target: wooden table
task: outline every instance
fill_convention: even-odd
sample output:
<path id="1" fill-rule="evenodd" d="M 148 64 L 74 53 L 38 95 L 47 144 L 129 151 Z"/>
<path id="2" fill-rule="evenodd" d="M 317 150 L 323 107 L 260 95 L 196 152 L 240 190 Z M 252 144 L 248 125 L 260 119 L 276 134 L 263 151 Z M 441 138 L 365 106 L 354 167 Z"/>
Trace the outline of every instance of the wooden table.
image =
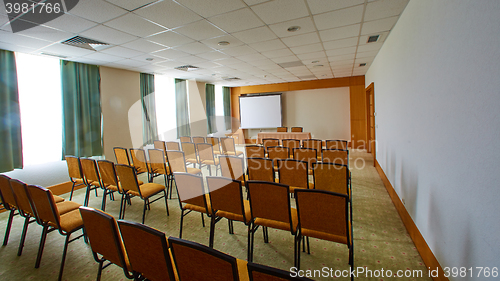
<path id="1" fill-rule="evenodd" d="M 262 139 L 266 138 L 270 138 L 279 139 L 280 141 L 284 139 L 296 139 L 298 140 L 311 139 L 311 133 L 309 132 L 260 132 L 262 133 L 258 133 L 258 138 L 257 143 L 262 143 Z"/>

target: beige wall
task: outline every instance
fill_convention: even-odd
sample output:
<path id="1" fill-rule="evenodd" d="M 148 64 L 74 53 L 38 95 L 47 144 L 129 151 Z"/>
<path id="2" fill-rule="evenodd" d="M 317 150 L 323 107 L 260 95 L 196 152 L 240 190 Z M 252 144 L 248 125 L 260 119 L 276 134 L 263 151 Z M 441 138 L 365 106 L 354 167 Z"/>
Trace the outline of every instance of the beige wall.
<path id="1" fill-rule="evenodd" d="M 133 148 L 133 144 L 142 143 L 142 123 L 141 108 L 137 104 L 140 100 L 140 77 L 139 73 L 125 70 L 100 66 L 101 84 L 101 97 L 103 120 L 103 130 L 104 152 L 105 158 L 114 161 L 115 159 L 113 151 L 113 147 L 120 146 L 118 147 Z"/>
<path id="2" fill-rule="evenodd" d="M 189 108 L 191 136 L 206 136 L 207 134 L 206 106 L 205 82 L 197 82 L 194 80 L 187 80 L 188 86 Z"/>

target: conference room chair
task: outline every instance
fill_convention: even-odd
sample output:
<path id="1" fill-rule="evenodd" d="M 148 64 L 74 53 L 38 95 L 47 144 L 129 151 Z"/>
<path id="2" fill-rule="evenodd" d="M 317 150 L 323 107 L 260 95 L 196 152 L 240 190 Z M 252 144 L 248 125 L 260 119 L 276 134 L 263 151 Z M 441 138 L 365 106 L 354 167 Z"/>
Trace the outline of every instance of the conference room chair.
<path id="1" fill-rule="evenodd" d="M 126 148 L 118 147 L 114 147 L 113 150 L 115 155 L 116 163 L 118 164 L 131 165 L 130 159 L 129 156 L 128 151 Z"/>
<path id="2" fill-rule="evenodd" d="M 248 262 L 247 269 L 249 277 L 249 281 L 285 281 L 283 280 L 292 281 L 296 280 L 303 281 L 312 281 L 312 279 L 297 276 L 293 277 L 291 276 L 291 272 L 259 264 Z"/>
<path id="3" fill-rule="evenodd" d="M 277 168 L 277 162 L 275 161 L 282 159 L 288 159 L 290 155 L 288 147 L 278 146 L 269 146 L 267 149 L 267 157 L 273 160 L 275 171 Z"/>
<path id="4" fill-rule="evenodd" d="M 146 155 L 145 151 L 142 149 L 137 149 L 131 148 L 130 151 L 131 158 L 132 160 L 130 165 L 129 163 L 129 166 L 133 166 L 135 169 L 137 174 L 141 174 L 145 173 L 147 174 L 148 182 L 152 182 L 152 179 L 150 173 L 149 167 L 147 162 Z"/>
<path id="5" fill-rule="evenodd" d="M 165 142 L 166 141 L 158 140 L 154 140 L 153 143 L 153 145 L 155 149 L 165 150 L 167 149 L 163 149 L 166 147 Z"/>
<path id="6" fill-rule="evenodd" d="M 322 152 L 322 162 L 335 163 L 348 166 L 349 168 L 349 151 L 346 149 L 324 149 Z"/>
<path id="7" fill-rule="evenodd" d="M 198 152 L 197 152 L 195 143 L 191 142 L 182 142 L 181 145 L 182 151 L 184 152 L 185 156 L 185 160 L 187 165 L 192 164 L 194 169 L 195 167 L 196 169 L 196 164 L 198 164 L 198 166 L 201 170 L 201 167 L 198 156 Z"/>
<path id="8" fill-rule="evenodd" d="M 244 186 L 246 182 L 246 178 L 244 166 L 244 159 L 236 156 L 220 155 L 219 160 L 221 172 L 222 177 L 226 177 L 235 180 L 241 181 L 241 184 Z"/>
<path id="9" fill-rule="evenodd" d="M 115 168 L 115 164 L 111 161 L 107 160 L 98 160 L 97 163 L 102 183 L 106 186 L 105 192 L 106 192 L 103 196 L 102 208 L 101 209 L 105 212 L 106 200 L 106 193 L 110 194 L 114 197 L 113 192 L 118 192 L 121 196 L 119 214 L 118 218 L 122 218 L 122 211 L 124 200 L 128 200 L 129 205 L 130 203 L 130 199 L 126 191 L 122 189 L 117 176 Z M 138 182 L 140 186 L 144 183 L 140 180 Z"/>
<path id="10" fill-rule="evenodd" d="M 179 143 L 175 141 L 167 141 L 169 142 L 165 142 L 166 146 L 166 150 L 172 150 L 179 151 L 181 150 L 180 147 Z"/>
<path id="11" fill-rule="evenodd" d="M 87 207 L 80 207 L 79 210 L 84 226 L 85 231 L 91 248 L 94 259 L 98 264 L 98 271 L 96 280 L 101 280 L 102 271 L 110 265 L 114 264 L 122 268 L 125 276 L 129 279 L 133 279 L 134 276 L 131 272 L 131 267 L 129 263 L 129 258 L 125 250 L 117 223 L 114 217 L 102 211 Z"/>
<path id="12" fill-rule="evenodd" d="M 291 132 L 303 132 L 303 127 L 292 127 L 291 130 Z"/>
<path id="13" fill-rule="evenodd" d="M 282 146 L 284 147 L 288 147 L 289 149 L 290 154 L 290 158 L 293 158 L 293 149 L 298 148 L 300 148 L 300 140 L 294 139 L 282 139 Z"/>
<path id="14" fill-rule="evenodd" d="M 181 143 L 184 142 L 192 142 L 192 140 L 190 136 L 183 136 L 179 138 Z"/>
<path id="15" fill-rule="evenodd" d="M 206 140 L 207 143 L 212 144 L 213 148 L 213 153 L 216 155 L 220 155 L 221 153 L 220 143 L 219 138 L 215 137 L 207 137 Z"/>
<path id="16" fill-rule="evenodd" d="M 152 178 L 163 175 L 165 183 L 167 190 L 167 195 L 170 188 L 170 193 L 171 191 L 172 187 L 173 175 L 171 170 L 167 163 L 165 151 L 158 149 L 149 149 L 148 151 L 149 161 L 149 165 Z"/>
<path id="17" fill-rule="evenodd" d="M 316 149 L 318 161 L 321 161 L 322 152 L 323 146 L 323 142 L 322 140 L 314 139 L 305 139 L 303 140 L 302 141 L 302 147 L 305 148 L 309 148 Z"/>
<path id="18" fill-rule="evenodd" d="M 63 272 L 69 243 L 77 240 L 82 237 L 84 237 L 83 221 L 78 208 L 63 214 L 60 213 L 54 199 L 52 192 L 45 188 L 39 186 L 29 185 L 28 190 L 38 217 L 40 223 L 43 227 L 35 268 L 40 266 L 43 251 L 45 244 L 47 233 L 57 230 L 62 236 L 65 236 L 65 241 L 58 279 L 58 280 L 62 280 Z M 71 239 L 71 235 L 79 230 L 82 230 L 82 234 Z"/>
<path id="19" fill-rule="evenodd" d="M 167 150 L 167 158 L 168 164 L 173 174 L 177 172 L 181 173 L 200 174 L 201 176 L 201 170 L 197 168 L 187 167 L 184 152 L 180 151 L 175 151 Z"/>
<path id="20" fill-rule="evenodd" d="M 180 280 L 213 281 L 211 280 L 224 281 L 231 281 L 248 280 L 246 266 L 246 262 L 235 258 L 231 256 L 201 244 L 169 236 L 168 241 L 171 251 L 174 266 Z"/>
<path id="21" fill-rule="evenodd" d="M 277 127 L 277 132 L 287 132 L 288 130 L 288 128 L 286 127 Z"/>
<path id="22" fill-rule="evenodd" d="M 250 210 L 249 200 L 244 200 L 241 182 L 233 179 L 221 177 L 206 177 L 212 211 L 210 234 L 209 247 L 213 248 L 215 229 L 215 225 L 223 218 L 228 219 L 229 231 L 230 234 L 234 234 L 233 221 L 238 221 L 242 222 L 247 226 L 249 225 L 251 217 Z"/>
<path id="23" fill-rule="evenodd" d="M 279 183 L 289 186 L 290 193 L 294 193 L 295 189 L 313 189 L 315 184 L 309 183 L 308 168 L 308 162 L 299 160 L 289 159 L 277 159 L 278 175 Z"/>
<path id="24" fill-rule="evenodd" d="M 245 146 L 246 157 L 248 158 L 253 157 L 264 158 L 265 156 L 265 149 L 263 146 L 257 145 L 249 145 Z"/>
<path id="25" fill-rule="evenodd" d="M 348 217 L 348 203 L 349 199 L 347 195 L 323 190 L 312 190 L 296 189 L 295 194 L 298 217 L 298 227 L 296 237 L 297 245 L 295 255 L 295 267 L 300 268 L 300 245 L 302 237 L 310 237 L 347 245 L 349 251 L 348 258 L 348 264 L 354 269 L 353 231 L 352 226 L 352 221 Z M 308 244 L 308 253 L 310 253 L 309 248 Z M 353 280 L 353 275 L 350 279 Z M 309 245 L 309 239 L 307 241 Z"/>
<path id="26" fill-rule="evenodd" d="M 248 261 L 253 262 L 254 234 L 261 225 L 263 228 L 264 240 L 265 244 L 269 242 L 267 227 L 288 231 L 295 237 L 298 222 L 297 217 L 297 210 L 290 205 L 289 186 L 277 183 L 260 181 L 248 181 L 248 189 L 251 213 L 251 221 L 249 229 L 248 254 Z M 294 249 L 296 251 L 297 241 L 294 241 Z"/>
<path id="27" fill-rule="evenodd" d="M 140 185 L 137 177 L 137 173 L 134 167 L 126 165 L 120 164 L 115 165 L 117 175 L 119 179 L 119 183 L 124 192 L 125 196 L 136 196 L 143 200 L 144 202 L 142 219 L 142 223 L 144 223 L 146 210 L 150 208 L 150 204 L 164 198 L 167 214 L 168 217 L 169 213 L 167 197 L 165 189 L 167 188 L 163 185 L 155 183 L 148 183 Z M 122 201 L 123 209 L 122 218 L 124 218 L 126 209 L 125 199 L 123 203 Z M 164 194 L 151 201 L 150 198 L 161 193 Z"/>
<path id="28" fill-rule="evenodd" d="M 98 196 L 97 191 L 98 188 L 102 188 L 105 189 L 101 181 L 98 170 L 96 162 L 94 159 L 86 158 L 80 158 L 82 170 L 84 177 L 84 181 L 86 185 L 86 191 L 83 205 L 88 206 L 90 194 L 93 189 L 95 191 L 96 197 Z"/>
<path id="29" fill-rule="evenodd" d="M 71 182 L 72 182 L 72 186 L 69 200 L 72 200 L 73 192 L 74 192 L 74 188 L 80 186 L 85 185 L 80 160 L 78 157 L 72 156 L 65 156 L 65 159 L 67 164 L 69 177 Z"/>
<path id="30" fill-rule="evenodd" d="M 232 137 L 221 137 L 220 140 L 220 142 L 222 150 L 222 154 L 234 156 L 242 156 L 245 154 L 241 151 L 236 150 L 236 148 L 234 140 Z"/>
<path id="31" fill-rule="evenodd" d="M 342 149 L 347 150 L 348 148 L 348 141 L 346 140 L 325 140 L 325 145 L 326 149 Z"/>
<path id="32" fill-rule="evenodd" d="M 206 143 L 205 137 L 199 136 L 193 136 L 192 138 L 192 142 L 196 144 L 201 143 Z"/>
<path id="33" fill-rule="evenodd" d="M 317 153 L 316 149 L 310 148 L 297 148 L 295 149 L 294 150 L 294 159 L 308 162 L 309 172 L 310 175 L 313 174 L 312 171 L 313 164 L 317 162 Z"/>
<path id="34" fill-rule="evenodd" d="M 129 259 L 129 264 L 136 280 L 149 280 L 153 281 L 157 280 L 172 281 L 176 280 L 174 275 L 172 262 L 169 252 L 168 242 L 165 233 L 145 225 L 129 221 L 119 220 L 118 223 L 124 246 Z"/>
<path id="35" fill-rule="evenodd" d="M 212 166 L 215 166 L 216 172 L 216 176 L 217 174 L 217 170 L 220 169 L 219 159 L 214 156 L 213 149 L 212 145 L 208 143 L 199 143 L 195 145 L 198 152 L 200 169 L 205 165 L 208 169 L 210 177 L 212 174 Z"/>
<path id="36" fill-rule="evenodd" d="M 271 138 L 263 138 L 262 140 L 262 144 L 264 147 L 266 151 L 266 155 L 267 155 L 267 151 L 268 147 L 273 146 L 278 146 L 280 145 L 279 141 L 280 143 L 279 139 Z"/>
<path id="37" fill-rule="evenodd" d="M 248 180 L 255 180 L 260 181 L 275 182 L 275 172 L 273 162 L 273 160 L 269 158 L 247 158 L 247 166 Z"/>
<path id="38" fill-rule="evenodd" d="M 0 174 L 0 194 L 3 205 L 6 210 L 9 211 L 9 217 L 7 223 L 5 235 L 4 234 L 3 246 L 7 246 L 8 242 L 13 219 L 16 214 L 17 208 L 17 204 L 15 200 L 14 194 L 11 188 L 9 180 L 10 180 L 10 177 Z"/>
<path id="39" fill-rule="evenodd" d="M 212 214 L 212 209 L 210 203 L 210 198 L 208 194 L 206 194 L 203 182 L 203 177 L 199 175 L 195 175 L 187 173 L 174 173 L 174 177 L 178 195 L 179 204 L 181 211 L 179 239 L 182 238 L 184 217 L 193 211 L 201 213 L 202 225 L 205 228 L 204 215 L 205 213 L 209 218 Z"/>

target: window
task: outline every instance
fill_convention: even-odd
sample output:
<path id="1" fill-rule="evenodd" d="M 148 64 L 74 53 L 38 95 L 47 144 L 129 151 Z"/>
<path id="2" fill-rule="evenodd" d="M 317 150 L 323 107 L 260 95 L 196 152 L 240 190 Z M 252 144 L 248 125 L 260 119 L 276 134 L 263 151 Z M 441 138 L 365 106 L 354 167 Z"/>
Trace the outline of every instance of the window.
<path id="1" fill-rule="evenodd" d="M 160 140 L 168 141 L 177 139 L 176 122 L 176 116 L 175 93 L 175 87 L 174 78 L 169 77 L 161 75 L 155 75 L 155 89 L 156 109 L 158 132 L 158 136 Z"/>

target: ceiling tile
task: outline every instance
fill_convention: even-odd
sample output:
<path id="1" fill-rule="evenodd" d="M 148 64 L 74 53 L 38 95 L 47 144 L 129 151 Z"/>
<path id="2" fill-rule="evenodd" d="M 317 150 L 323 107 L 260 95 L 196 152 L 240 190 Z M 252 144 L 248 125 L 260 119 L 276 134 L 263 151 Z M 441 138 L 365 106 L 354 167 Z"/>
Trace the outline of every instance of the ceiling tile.
<path id="1" fill-rule="evenodd" d="M 291 56 L 281 57 L 274 58 L 270 59 L 276 63 L 280 64 L 292 62 L 296 62 L 299 61 L 297 57 L 294 55 Z"/>
<path id="2" fill-rule="evenodd" d="M 218 67 L 221 65 L 219 64 L 214 62 L 208 61 L 205 62 L 197 63 L 197 66 L 203 68 L 208 69 L 216 67 Z"/>
<path id="3" fill-rule="evenodd" d="M 118 45 L 138 39 L 138 37 L 116 30 L 102 25 L 99 25 L 84 32 L 80 34 L 81 36 L 88 37 L 92 39 L 104 42 Z"/>
<path id="4" fill-rule="evenodd" d="M 41 48 L 47 46 L 51 44 L 51 42 L 30 37 L 17 34 L 13 34 L 12 32 L 2 31 L 0 31 L 0 41 L 6 43 L 10 43 L 8 44 L 15 42 L 15 45 L 18 45 L 24 47 L 36 49 Z"/>
<path id="5" fill-rule="evenodd" d="M 322 51 L 323 49 L 323 48 L 322 44 L 318 43 L 315 44 L 305 45 L 297 47 L 294 47 L 290 48 L 292 52 L 298 55 L 299 54 L 309 53 L 314 52 Z"/>
<path id="6" fill-rule="evenodd" d="M 240 60 L 248 62 L 261 60 L 265 60 L 268 59 L 264 56 L 258 53 L 252 53 L 254 54 L 250 54 L 241 56 L 237 56 L 236 58 L 240 59 Z"/>
<path id="7" fill-rule="evenodd" d="M 228 0 L 207 1 L 207 0 L 203 1 L 195 0 L 177 0 L 177 2 L 183 5 L 202 16 L 206 18 L 216 15 L 228 12 L 239 9 L 245 7 L 244 3 L 240 1 Z"/>
<path id="8" fill-rule="evenodd" d="M 375 51 L 361 52 L 358 51 L 356 54 L 356 58 L 365 58 L 374 57 L 378 54 L 378 50 Z"/>
<path id="9" fill-rule="evenodd" d="M 225 35 L 224 32 L 205 20 L 202 20 L 174 29 L 178 33 L 199 41 L 205 39 Z"/>
<path id="10" fill-rule="evenodd" d="M 161 1 L 135 11 L 133 12 L 154 22 L 164 26 L 168 28 L 174 28 L 203 19 L 199 15 L 173 1 Z M 168 11 L 168 16 L 166 16 L 166 11 Z"/>
<path id="11" fill-rule="evenodd" d="M 335 11 L 330 12 L 314 16 L 314 21 L 318 30 L 323 30 L 328 29 L 360 23 L 362 20 L 364 5 L 359 5 L 353 7 Z"/>
<path id="12" fill-rule="evenodd" d="M 185 57 L 185 56 L 189 56 L 189 54 L 178 50 L 170 49 L 165 49 L 167 50 L 163 50 L 156 52 L 152 53 L 153 55 L 168 59 L 175 59 Z"/>
<path id="13" fill-rule="evenodd" d="M 77 57 L 92 54 L 96 52 L 94 51 L 85 49 L 77 47 L 60 44 L 54 44 L 41 49 L 39 49 L 38 52 L 42 53 L 47 53 L 61 55 L 69 57 Z"/>
<path id="14" fill-rule="evenodd" d="M 316 32 L 312 32 L 310 33 L 304 34 L 290 37 L 282 38 L 282 41 L 289 47 L 294 47 L 311 44 L 315 43 L 319 43 L 320 41 L 318 34 Z"/>
<path id="15" fill-rule="evenodd" d="M 143 39 L 137 39 L 139 40 L 132 41 L 122 45 L 124 47 L 143 52 L 148 53 L 158 51 L 166 48 L 165 47 L 165 46 L 160 45 Z"/>
<path id="16" fill-rule="evenodd" d="M 319 51 L 321 52 L 314 52 L 302 54 L 296 55 L 302 60 L 307 60 L 319 58 L 326 58 L 325 52 L 323 51 Z"/>
<path id="17" fill-rule="evenodd" d="M 196 54 L 204 53 L 213 51 L 213 49 L 199 42 L 193 42 L 188 44 L 175 48 L 175 49 L 188 53 L 195 55 Z"/>
<path id="18" fill-rule="evenodd" d="M 30 53 L 34 51 L 35 51 L 35 49 L 12 44 L 4 42 L 0 42 L 0 49 L 12 51 L 17 52 Z"/>
<path id="19" fill-rule="evenodd" d="M 391 30 L 397 21 L 399 17 L 395 16 L 396 17 L 392 17 L 373 21 L 365 22 L 364 21 L 361 33 L 360 34 L 365 35 L 373 33 L 382 32 Z"/>
<path id="20" fill-rule="evenodd" d="M 379 0 L 372 2 L 368 3 L 366 9 L 364 19 L 365 21 L 369 21 L 400 15 L 410 0 Z"/>
<path id="21" fill-rule="evenodd" d="M 125 58 L 129 58 L 141 55 L 142 55 L 145 53 L 134 50 L 118 46 L 116 46 L 104 50 L 100 52 L 103 53 L 118 56 Z"/>
<path id="22" fill-rule="evenodd" d="M 106 1 L 125 9 L 129 11 L 132 11 L 140 7 L 142 7 L 148 4 L 156 2 L 158 0 L 106 0 Z"/>
<path id="23" fill-rule="evenodd" d="M 97 25 L 97 23 L 87 20 L 68 14 L 64 14 L 64 15 L 50 21 L 44 24 L 44 25 L 69 32 L 78 33 L 93 27 Z"/>
<path id="24" fill-rule="evenodd" d="M 323 45 L 326 51 L 327 50 L 342 48 L 347 47 L 356 46 L 358 41 L 358 37 L 353 37 L 349 38 L 337 40 L 325 42 L 323 42 Z"/>
<path id="25" fill-rule="evenodd" d="M 194 40 L 185 36 L 172 31 L 169 31 L 165 32 L 153 35 L 146 38 L 149 41 L 164 45 L 164 46 L 173 47 L 186 44 L 189 43 L 194 42 Z"/>
<path id="26" fill-rule="evenodd" d="M 259 52 L 271 51 L 272 50 L 281 49 L 286 48 L 286 45 L 283 44 L 281 40 L 277 39 L 272 39 L 274 40 L 271 40 L 260 42 L 249 44 L 249 46 L 253 48 Z"/>
<path id="27" fill-rule="evenodd" d="M 241 56 L 253 53 L 256 53 L 256 51 L 248 46 L 244 45 L 243 46 L 233 47 L 235 48 L 230 48 L 222 50 L 222 52 L 228 55 L 233 56 Z"/>
<path id="28" fill-rule="evenodd" d="M 105 23 L 105 25 L 127 33 L 141 37 L 146 37 L 153 34 L 165 31 L 165 29 L 142 18 L 136 15 L 130 13 Z"/>
<path id="29" fill-rule="evenodd" d="M 220 36 L 208 39 L 203 40 L 200 42 L 214 49 L 218 49 L 219 50 L 243 45 L 244 43 L 237 39 L 233 36 L 229 35 L 222 35 L 224 36 Z M 228 45 L 218 45 L 218 43 L 224 41 L 231 43 Z"/>
<path id="30" fill-rule="evenodd" d="M 305 18 L 296 19 L 288 21 L 275 24 L 269 25 L 269 28 L 279 37 L 286 37 L 299 35 L 316 31 L 316 27 L 315 27 L 311 17 L 303 17 Z M 300 29 L 294 32 L 288 31 L 288 28 L 293 26 L 299 26 Z"/>
<path id="31" fill-rule="evenodd" d="M 276 63 L 271 60 L 266 58 L 266 59 L 251 61 L 248 62 L 248 63 L 253 65 L 262 69 L 269 69 L 276 68 L 280 68 Z"/>
<path id="32" fill-rule="evenodd" d="M 128 12 L 123 9 L 111 4 L 101 0 L 86 0 L 84 1 L 79 1 L 77 5 L 72 9 L 68 13 L 96 22 L 101 23 L 105 22 L 125 14 Z"/>
<path id="33" fill-rule="evenodd" d="M 224 66 L 232 65 L 242 63 L 242 61 L 238 59 L 234 58 L 227 58 L 223 59 L 217 60 L 217 64 L 218 63 Z"/>
<path id="34" fill-rule="evenodd" d="M 208 60 L 212 60 L 214 61 L 227 58 L 229 58 L 231 57 L 218 51 L 214 51 L 210 52 L 197 55 Z"/>
<path id="35" fill-rule="evenodd" d="M 328 56 L 328 60 L 331 62 L 335 62 L 347 60 L 354 60 L 355 56 L 355 54 L 353 53 L 349 54 L 348 54 L 333 56 Z"/>
<path id="36" fill-rule="evenodd" d="M 345 8 L 362 4 L 366 1 L 362 0 L 334 0 L 336 1 L 328 0 L 307 0 L 310 9 L 312 14 L 318 14 L 341 9 Z"/>
<path id="37" fill-rule="evenodd" d="M 288 49 L 278 49 L 280 50 L 276 50 L 270 51 L 262 52 L 262 55 L 272 59 L 280 57 L 291 56 L 295 55 Z"/>
<path id="38" fill-rule="evenodd" d="M 341 48 L 333 50 L 327 50 L 326 53 L 328 57 L 332 57 L 341 55 L 350 54 L 354 54 L 356 51 L 356 46 L 351 46 L 353 47 Z"/>
<path id="39" fill-rule="evenodd" d="M 197 56 L 192 55 L 176 59 L 184 64 L 193 64 L 197 66 L 196 64 L 199 63 L 207 62 L 207 60 Z"/>
<path id="40" fill-rule="evenodd" d="M 105 54 L 101 52 L 95 52 L 95 53 L 81 57 L 83 58 L 99 60 L 109 62 L 115 62 L 123 59 L 124 58 L 108 54 Z"/>
<path id="41" fill-rule="evenodd" d="M 154 56 L 151 54 L 145 54 L 137 56 L 136 56 L 130 59 L 141 61 L 141 62 L 145 61 L 151 64 L 159 63 L 162 62 L 166 61 L 166 59 Z"/>
<path id="42" fill-rule="evenodd" d="M 349 26 L 348 26 L 331 29 L 320 31 L 320 36 L 323 41 L 328 41 L 347 38 L 357 36 L 359 35 L 360 28 L 361 24 L 357 24 Z"/>
<path id="43" fill-rule="evenodd" d="M 379 42 L 375 43 L 370 43 L 362 45 L 359 45 L 357 51 L 360 52 L 377 51 L 380 49 L 383 43 L 378 43 Z"/>
<path id="44" fill-rule="evenodd" d="M 250 8 L 245 8 L 219 15 L 214 17 L 208 18 L 208 20 L 220 28 L 229 33 L 245 30 L 257 27 L 263 26 L 264 24 L 252 11 Z"/>
<path id="45" fill-rule="evenodd" d="M 43 40 L 45 40 L 49 41 L 56 42 L 62 41 L 70 38 L 74 36 L 72 33 L 70 33 L 51 28 L 42 26 L 34 26 L 34 27 L 18 32 L 15 34 L 23 35 Z"/>
<path id="46" fill-rule="evenodd" d="M 261 27 L 243 31 L 237 32 L 231 34 L 243 42 L 247 44 L 255 43 L 257 42 L 271 40 L 277 38 L 275 34 L 266 26 L 262 27 Z"/>
<path id="47" fill-rule="evenodd" d="M 92 59 L 84 57 L 78 57 L 71 60 L 73 61 L 83 63 L 94 65 L 103 65 L 107 63 L 107 62 L 99 60 Z"/>
<path id="48" fill-rule="evenodd" d="M 107 66 L 119 66 L 136 67 L 143 66 L 149 64 L 146 62 L 141 62 L 129 59 L 124 59 L 117 61 L 110 64 L 107 64 Z"/>
<path id="49" fill-rule="evenodd" d="M 303 0 L 276 0 L 267 2 L 250 7 L 264 22 L 268 24 L 272 24 L 286 21 L 304 17 L 308 16 L 309 14 L 308 10 Z M 279 10 L 279 13 L 275 12 Z"/>

